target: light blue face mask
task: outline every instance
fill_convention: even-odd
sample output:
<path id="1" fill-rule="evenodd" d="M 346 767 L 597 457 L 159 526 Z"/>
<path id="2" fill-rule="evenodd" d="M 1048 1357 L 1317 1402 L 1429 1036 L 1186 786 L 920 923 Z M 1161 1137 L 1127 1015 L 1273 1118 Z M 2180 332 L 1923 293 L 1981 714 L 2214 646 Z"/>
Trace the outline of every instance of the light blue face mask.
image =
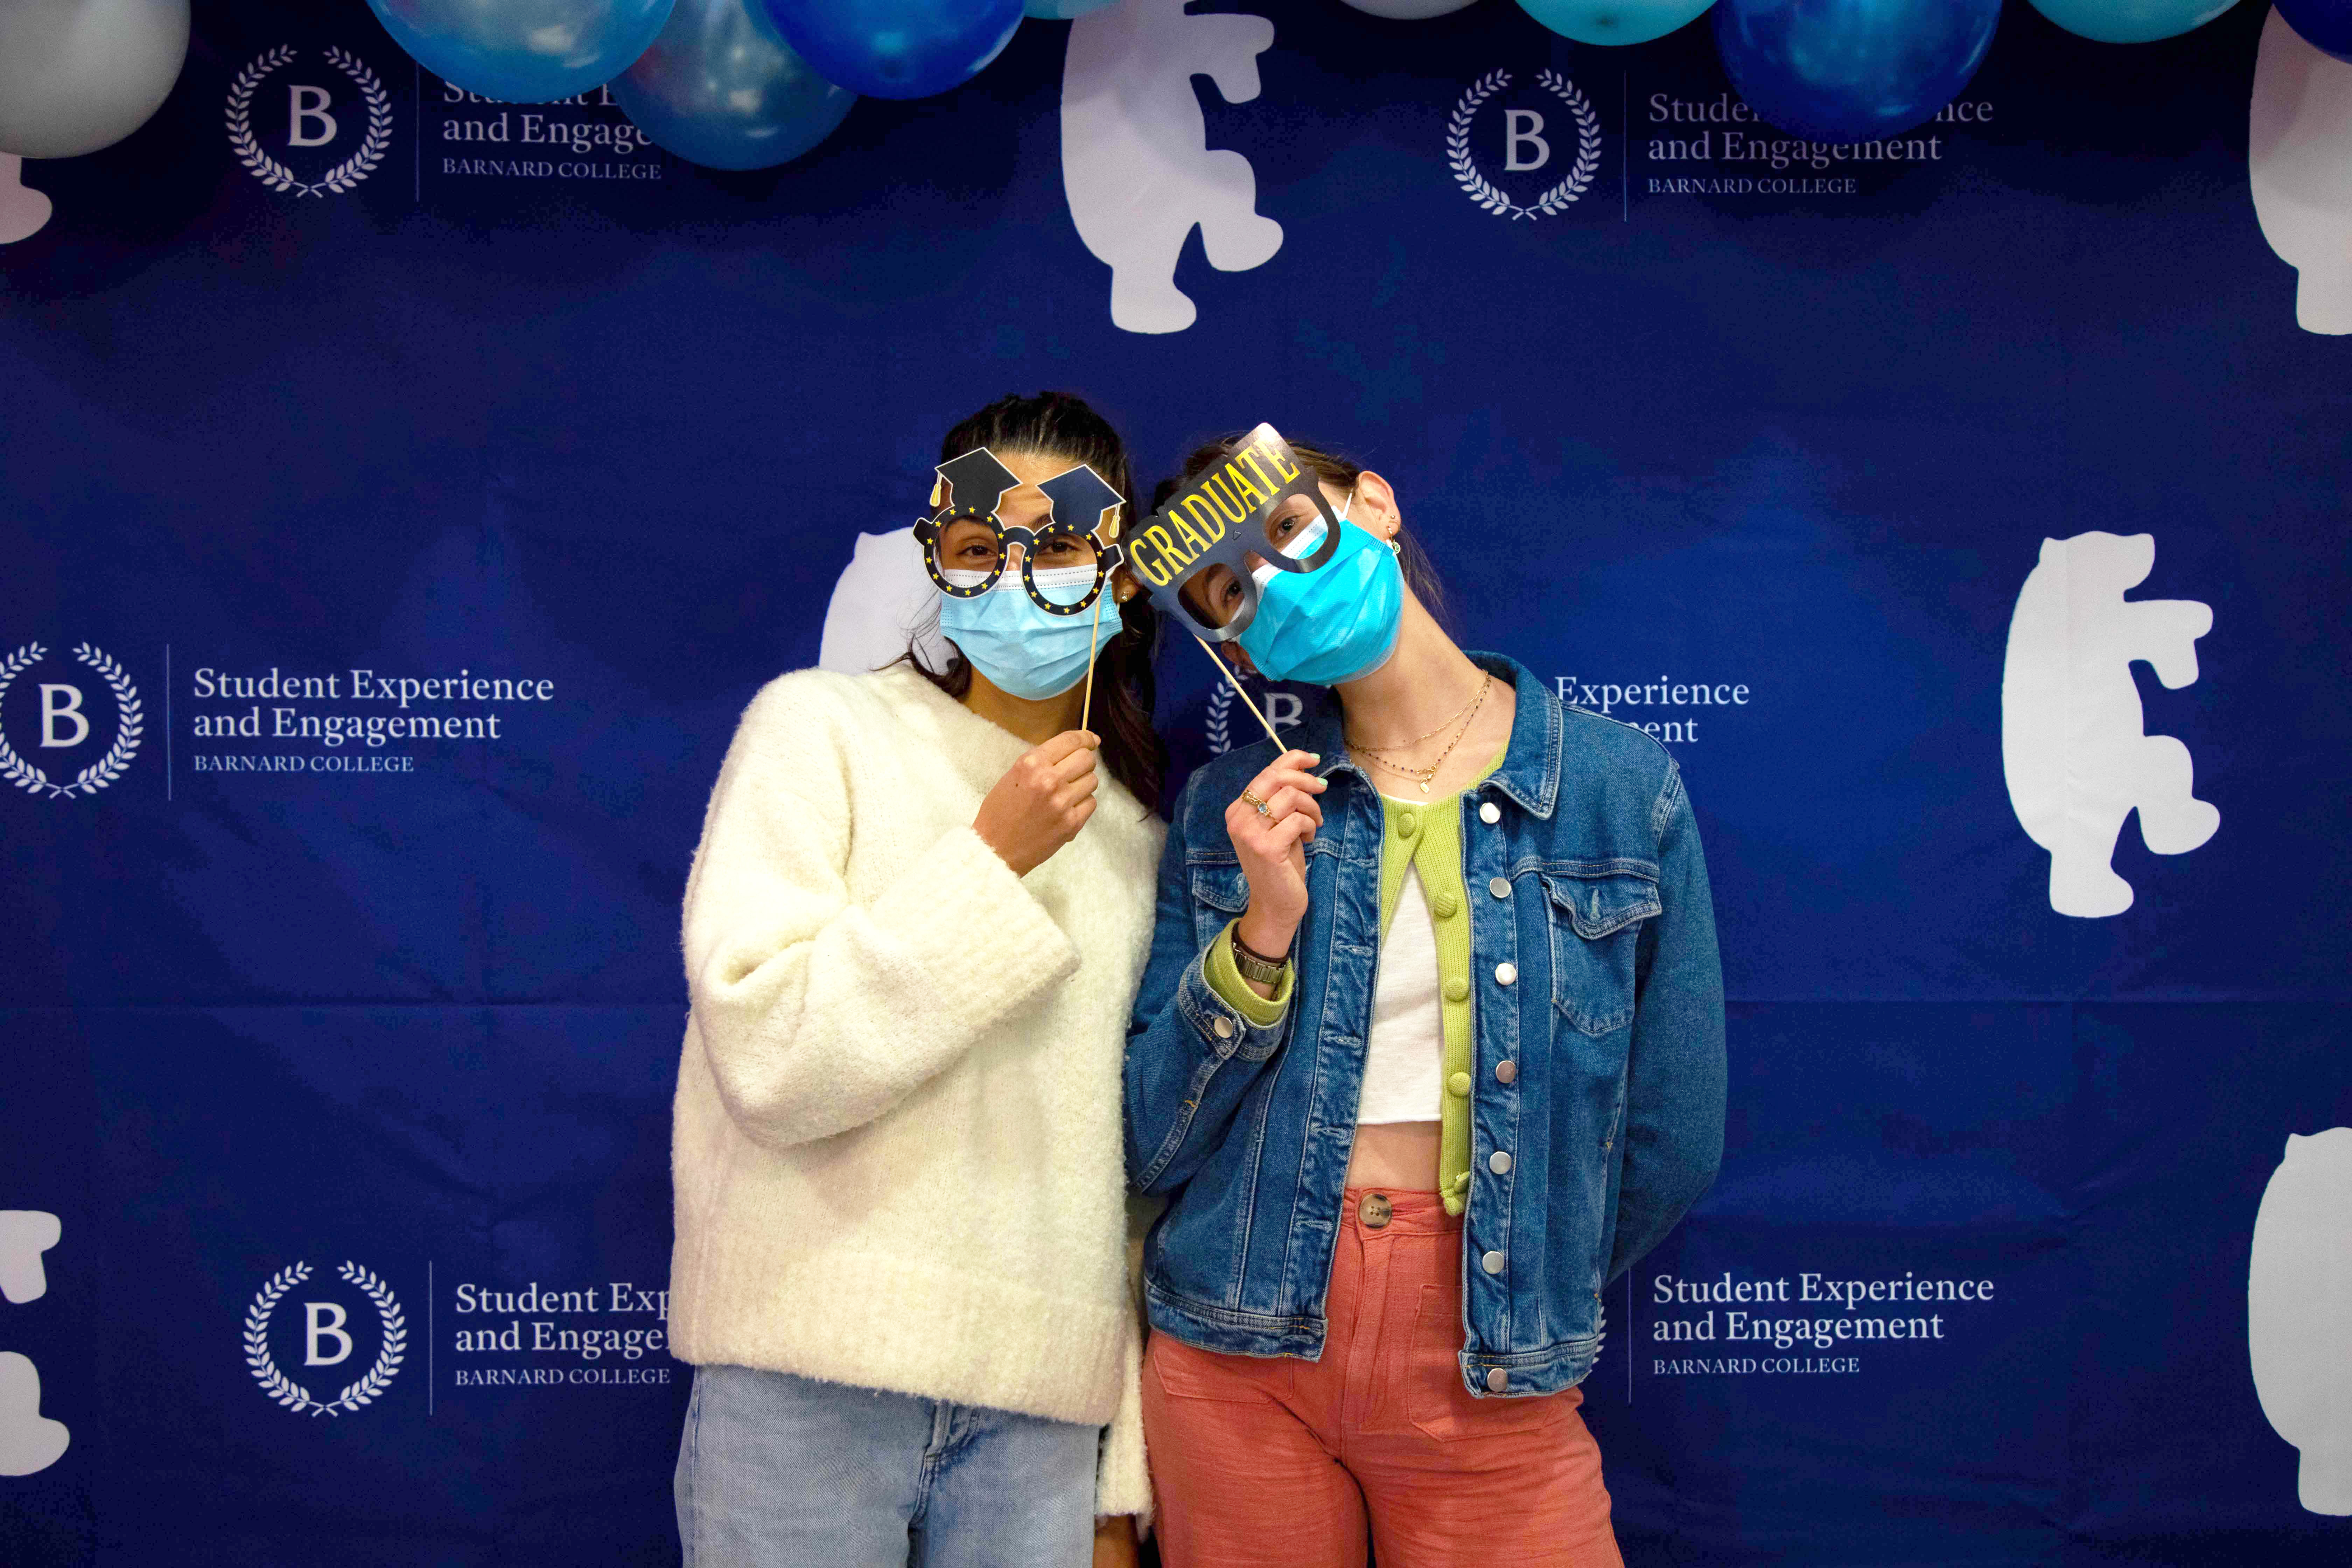
<path id="1" fill-rule="evenodd" d="M 966 599 L 941 595 L 940 628 L 978 671 L 999 689 L 1025 700 L 1042 700 L 1072 689 L 1085 676 L 1094 636 L 1091 615 L 1054 616 L 1038 607 L 1024 590 L 1018 572 L 1008 571 L 989 591 Z M 1074 604 L 1096 584 L 1097 573 L 1092 566 L 1074 569 L 1042 569 L 1034 574 L 1039 590 L 1056 604 Z M 986 574 L 949 571 L 944 574 L 960 588 L 976 585 Z"/>
<path id="2" fill-rule="evenodd" d="M 1402 624 L 1402 581 L 1395 548 L 1349 521 L 1345 505 L 1339 510 L 1340 538 L 1335 553 L 1320 569 L 1300 574 L 1261 565 L 1254 573 L 1261 596 L 1256 614 L 1236 639 L 1265 679 L 1329 686 L 1361 678 L 1383 665 L 1395 648 Z M 1327 529 L 1319 519 L 1282 552 L 1293 559 L 1304 559 L 1318 547 Z"/>

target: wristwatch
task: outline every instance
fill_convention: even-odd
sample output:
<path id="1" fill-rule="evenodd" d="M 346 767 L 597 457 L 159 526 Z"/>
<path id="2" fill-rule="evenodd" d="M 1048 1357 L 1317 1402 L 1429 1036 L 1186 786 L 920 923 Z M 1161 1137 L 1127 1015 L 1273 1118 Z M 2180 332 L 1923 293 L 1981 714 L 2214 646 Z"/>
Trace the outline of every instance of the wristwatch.
<path id="1" fill-rule="evenodd" d="M 1249 948 L 1239 937 L 1237 921 L 1231 934 L 1231 945 L 1236 970 L 1246 980 L 1265 985 L 1278 985 L 1288 968 L 1288 957 L 1268 958 Z"/>

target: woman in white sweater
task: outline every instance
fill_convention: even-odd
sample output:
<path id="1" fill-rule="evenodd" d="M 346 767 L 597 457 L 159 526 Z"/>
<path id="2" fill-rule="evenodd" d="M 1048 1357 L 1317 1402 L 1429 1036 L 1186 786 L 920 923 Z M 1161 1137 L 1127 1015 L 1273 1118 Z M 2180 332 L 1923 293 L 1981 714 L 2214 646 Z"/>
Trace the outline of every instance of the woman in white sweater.
<path id="1" fill-rule="evenodd" d="M 1163 749 L 1151 729 L 1149 602 L 1097 552 L 1113 535 L 1131 479 L 1119 437 L 1079 399 L 1051 394 L 995 403 L 947 436 L 928 548 L 955 658 L 937 672 L 909 658 L 870 676 L 795 671 L 767 685 L 743 716 L 713 794 L 686 894 L 684 943 L 691 1001 L 675 1110 L 672 1346 L 697 1369 L 676 1478 L 679 1524 L 688 1568 L 1052 1565 L 1133 1560 L 1132 1516 L 1150 1508 L 1139 1417 L 1138 1331 L 1126 1263 L 1120 1091 L 1124 1026 L 1150 939 Z M 1088 591 L 1108 594 L 1090 700 L 1094 734 L 1078 729 L 1095 604 Z"/>

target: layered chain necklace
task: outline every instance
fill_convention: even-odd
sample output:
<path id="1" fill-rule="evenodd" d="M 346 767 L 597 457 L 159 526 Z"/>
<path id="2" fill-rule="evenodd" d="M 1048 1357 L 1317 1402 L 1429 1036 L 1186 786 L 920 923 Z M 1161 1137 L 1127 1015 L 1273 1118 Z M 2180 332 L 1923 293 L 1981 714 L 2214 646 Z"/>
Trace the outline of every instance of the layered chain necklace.
<path id="1" fill-rule="evenodd" d="M 1383 771 L 1415 783 L 1423 795 L 1428 795 L 1433 782 L 1447 758 L 1465 736 L 1494 681 L 1490 671 L 1485 675 L 1473 699 L 1463 712 L 1444 721 L 1431 731 L 1386 750 L 1400 751 L 1430 739 L 1458 721 L 1454 734 L 1436 758 L 1425 767 L 1412 767 L 1390 759 L 1382 751 L 1365 746 L 1352 737 L 1345 737 L 1352 752 L 1360 755 Z"/>

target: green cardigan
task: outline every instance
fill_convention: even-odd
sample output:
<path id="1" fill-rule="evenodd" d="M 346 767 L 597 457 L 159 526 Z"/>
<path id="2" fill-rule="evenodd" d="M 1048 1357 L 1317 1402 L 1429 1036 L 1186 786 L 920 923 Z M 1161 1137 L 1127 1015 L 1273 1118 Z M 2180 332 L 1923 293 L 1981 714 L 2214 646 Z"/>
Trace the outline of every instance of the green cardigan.
<path id="1" fill-rule="evenodd" d="M 1418 804 L 1381 795 L 1384 818 L 1381 881 L 1381 931 L 1384 940 L 1395 912 L 1408 868 L 1418 869 L 1432 917 L 1440 983 L 1444 1087 L 1437 1191 L 1448 1214 L 1462 1214 L 1470 1176 L 1469 1104 L 1473 1031 L 1472 991 L 1468 976 L 1470 948 L 1467 895 L 1462 875 L 1459 791 L 1437 801 Z M 1278 1024 L 1288 1006 L 1295 969 L 1287 964 L 1273 998 L 1261 997 L 1244 982 L 1232 956 L 1235 922 L 1230 922 L 1204 957 L 1204 973 L 1213 992 L 1255 1026 Z M 1490 774 L 1503 759 L 1499 752 L 1478 778 Z"/>

